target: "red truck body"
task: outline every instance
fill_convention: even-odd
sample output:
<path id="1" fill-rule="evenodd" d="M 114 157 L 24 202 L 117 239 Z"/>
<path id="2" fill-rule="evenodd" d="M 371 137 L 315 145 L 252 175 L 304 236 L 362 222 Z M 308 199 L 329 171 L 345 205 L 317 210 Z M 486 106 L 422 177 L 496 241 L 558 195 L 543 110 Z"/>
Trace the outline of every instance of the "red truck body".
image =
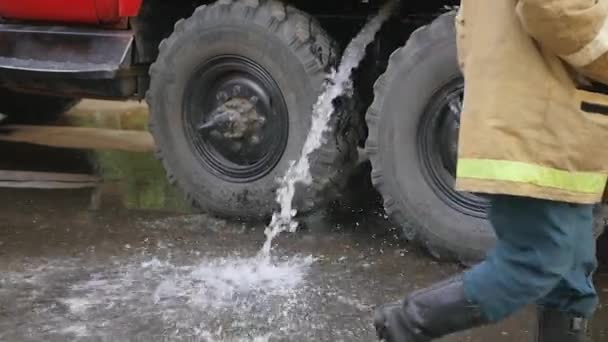
<path id="1" fill-rule="evenodd" d="M 12 0 L 0 0 L 0 17 L 11 19 L 75 23 L 97 24 L 117 22 L 123 18 L 136 16 L 139 12 L 143 0 L 22 0 L 18 1 Z"/>

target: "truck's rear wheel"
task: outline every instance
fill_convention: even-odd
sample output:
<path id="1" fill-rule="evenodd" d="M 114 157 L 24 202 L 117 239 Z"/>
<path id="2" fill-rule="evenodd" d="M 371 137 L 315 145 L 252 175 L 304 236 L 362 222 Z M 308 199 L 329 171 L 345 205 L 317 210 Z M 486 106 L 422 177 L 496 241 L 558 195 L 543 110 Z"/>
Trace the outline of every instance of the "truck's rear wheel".
<path id="1" fill-rule="evenodd" d="M 151 109 L 151 127 L 170 180 L 176 182 L 194 204 L 217 215 L 230 217 L 259 218 L 270 214 L 275 207 L 275 192 L 278 178 L 282 176 L 292 160 L 298 159 L 311 124 L 312 106 L 321 90 L 326 74 L 336 57 L 332 41 L 316 22 L 302 12 L 276 1 L 221 0 L 214 4 L 198 8 L 191 18 L 177 22 L 173 35 L 161 43 L 159 57 L 151 68 L 151 87 L 147 98 Z M 345 178 L 339 176 L 356 162 L 356 137 L 348 122 L 348 114 L 336 119 L 326 143 L 311 159 L 311 170 L 314 178 L 313 185 L 297 190 L 296 206 L 300 211 L 310 209 L 328 197 L 327 193 Z"/>
<path id="2" fill-rule="evenodd" d="M 8 118 L 5 122 L 25 124 L 40 124 L 49 123 L 55 121 L 64 113 L 77 104 L 80 100 L 73 98 L 62 97 L 25 93 L 19 92 L 3 88 L 0 88 L 0 114 L 5 114 Z"/>
<path id="3" fill-rule="evenodd" d="M 482 259 L 495 242 L 495 236 L 487 217 L 489 202 L 481 196 L 454 191 L 459 124 L 464 84 L 457 60 L 456 37 L 453 12 L 441 16 L 430 25 L 421 28 L 412 34 L 406 46 L 392 53 L 386 73 L 379 78 L 375 86 L 375 98 L 366 116 L 369 132 L 366 148 L 372 164 L 372 180 L 384 199 L 386 211 L 394 222 L 401 226 L 404 238 L 422 243 L 434 257 L 445 260 L 455 260 L 468 264 Z M 600 211 L 596 211 L 596 236 L 602 233 L 604 226 Z"/>
<path id="4" fill-rule="evenodd" d="M 480 259 L 495 240 L 494 234 L 486 217 L 487 201 L 480 197 L 456 192 L 453 188 L 461 97 L 463 93 L 463 80 L 457 62 L 453 14 L 441 16 L 429 26 L 421 28 L 414 32 L 405 46 L 392 54 L 386 73 L 380 77 L 375 86 L 375 98 L 366 116 L 369 132 L 366 148 L 372 163 L 372 180 L 384 199 L 386 209 L 391 219 L 401 226 L 405 238 L 422 243 L 435 257 L 443 259 L 456 259 L 466 263 Z"/>

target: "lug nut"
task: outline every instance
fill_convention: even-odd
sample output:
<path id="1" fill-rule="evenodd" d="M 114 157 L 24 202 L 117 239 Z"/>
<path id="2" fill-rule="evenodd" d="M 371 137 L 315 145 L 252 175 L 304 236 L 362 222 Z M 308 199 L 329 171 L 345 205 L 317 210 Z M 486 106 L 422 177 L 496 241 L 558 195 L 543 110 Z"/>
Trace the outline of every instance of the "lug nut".
<path id="1" fill-rule="evenodd" d="M 232 89 L 233 96 L 235 96 L 239 95 L 241 91 L 241 87 L 239 85 L 235 85 Z"/>
<path id="2" fill-rule="evenodd" d="M 259 100 L 260 99 L 256 96 L 252 96 L 251 98 L 250 96 L 249 102 L 250 100 L 251 104 L 256 105 Z"/>

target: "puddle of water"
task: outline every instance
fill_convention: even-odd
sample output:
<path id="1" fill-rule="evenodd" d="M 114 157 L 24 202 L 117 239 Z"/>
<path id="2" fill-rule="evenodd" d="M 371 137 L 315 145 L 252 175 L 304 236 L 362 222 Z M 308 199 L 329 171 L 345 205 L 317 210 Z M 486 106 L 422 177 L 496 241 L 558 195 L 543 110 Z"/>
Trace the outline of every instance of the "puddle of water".
<path id="1" fill-rule="evenodd" d="M 9 221 L 0 237 L 0 341 L 222 341 L 374 341 L 374 333 L 370 317 L 374 304 L 397 299 L 407 292 L 427 285 L 460 271 L 456 265 L 442 265 L 413 250 L 405 251 L 398 245 L 362 234 L 360 239 L 353 233 L 332 231 L 332 224 L 325 222 L 316 224 L 317 233 L 306 232 L 281 241 L 281 256 L 274 250 L 272 265 L 253 275 L 247 270 L 258 250 L 252 241 L 262 242 L 263 236 L 259 231 L 198 215 L 174 217 L 105 213 L 93 221 L 79 221 L 77 211 L 79 200 L 73 200 L 56 213 L 45 218 L 52 224 L 42 231 L 42 219 L 32 220 L 32 208 L 40 208 L 35 203 L 16 213 L 26 219 Z M 523 316 L 506 324 L 464 334 L 444 341 L 497 342 L 527 341 L 530 333 L 525 331 L 534 316 Z M 608 277 L 599 273 L 596 284 L 602 298 L 592 333 L 596 342 L 607 340 Z M 61 203 L 66 198 L 58 197 L 48 201 Z M 376 230 L 390 227 L 371 223 Z M 0 214 L 14 212 L 10 208 Z"/>
<path id="2" fill-rule="evenodd" d="M 0 288 L 20 294 L 17 303 L 11 305 L 14 314 L 20 312 L 28 322 L 26 333 L 21 325 L 13 325 L 8 321 L 0 322 L 0 340 L 26 336 L 38 340 L 68 339 L 98 337 L 111 337 L 120 340 L 130 340 L 135 336 L 150 340 L 162 337 L 174 340 L 186 340 L 194 338 L 205 341 L 267 341 L 273 337 L 299 333 L 302 326 L 312 322 L 301 322 L 292 318 L 305 316 L 310 308 L 308 302 L 315 293 L 314 286 L 304 279 L 313 262 L 311 257 L 278 258 L 269 263 L 261 258 L 254 268 L 250 259 L 236 256 L 205 260 L 195 264 L 181 263 L 168 259 L 134 257 L 129 261 L 121 260 L 83 268 L 81 260 L 38 260 L 36 264 L 45 264 L 16 272 L 8 272 L 0 276 Z"/>
<path id="3" fill-rule="evenodd" d="M 277 190 L 276 200 L 281 209 L 273 214 L 272 219 L 265 232 L 267 239 L 262 249 L 262 254 L 269 256 L 273 239 L 282 232 L 286 231 L 293 232 L 297 229 L 298 225 L 293 219 L 297 213 L 293 206 L 293 200 L 295 193 L 295 187 L 299 182 L 309 186 L 312 180 L 310 172 L 309 157 L 315 151 L 324 144 L 324 135 L 329 129 L 328 123 L 334 111 L 333 101 L 341 96 L 352 92 L 352 82 L 351 78 L 353 69 L 357 67 L 364 57 L 366 48 L 373 40 L 384 22 L 388 19 L 397 3 L 396 1 L 390 1 L 382 7 L 378 14 L 368 22 L 348 45 L 345 50 L 337 70 L 331 74 L 325 88 L 313 108 L 311 129 L 304 144 L 300 159 L 292 163 L 284 176 L 280 181 L 281 186 Z"/>

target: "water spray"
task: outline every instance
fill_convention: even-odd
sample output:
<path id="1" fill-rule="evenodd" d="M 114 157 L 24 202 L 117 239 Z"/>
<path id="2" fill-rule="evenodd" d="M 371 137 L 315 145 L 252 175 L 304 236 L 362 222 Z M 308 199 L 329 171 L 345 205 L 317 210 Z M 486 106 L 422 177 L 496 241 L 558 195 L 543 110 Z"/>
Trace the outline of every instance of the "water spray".
<path id="1" fill-rule="evenodd" d="M 342 95 L 352 93 L 353 89 L 352 80 L 352 72 L 360 63 L 364 57 L 366 48 L 374 39 L 381 26 L 391 15 L 398 4 L 398 0 L 391 0 L 382 7 L 377 15 L 371 19 L 348 45 L 344 52 L 337 70 L 333 70 L 328 77 L 323 90 L 313 108 L 312 122 L 310 131 L 304 144 L 300 159 L 291 163 L 284 177 L 280 179 L 280 186 L 277 191 L 276 200 L 280 206 L 280 210 L 274 213 L 271 221 L 265 230 L 266 240 L 261 252 L 262 256 L 269 257 L 273 239 L 282 232 L 286 231 L 293 232 L 298 228 L 298 223 L 294 221 L 297 211 L 293 206 L 293 200 L 296 190 L 296 184 L 310 185 L 312 181 L 309 158 L 312 153 L 322 146 L 324 142 L 324 134 L 330 129 L 329 122 L 334 110 L 333 101 Z"/>

